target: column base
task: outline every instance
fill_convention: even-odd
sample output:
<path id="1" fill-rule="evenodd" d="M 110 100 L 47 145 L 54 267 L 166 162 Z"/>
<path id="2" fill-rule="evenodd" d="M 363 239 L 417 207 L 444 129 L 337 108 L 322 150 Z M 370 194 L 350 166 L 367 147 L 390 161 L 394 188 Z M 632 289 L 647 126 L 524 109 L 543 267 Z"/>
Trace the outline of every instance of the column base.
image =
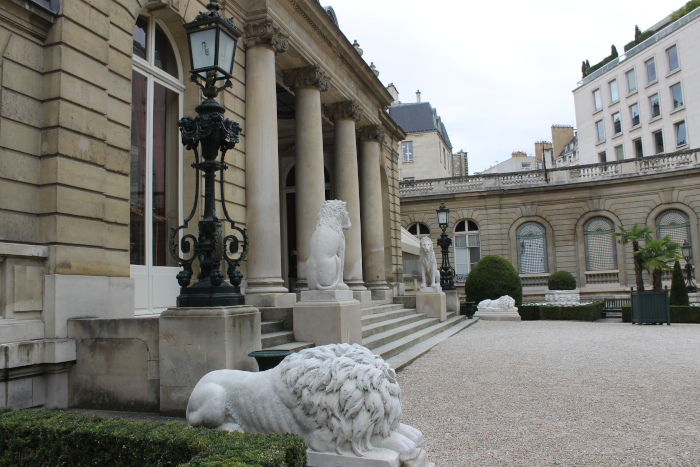
<path id="1" fill-rule="evenodd" d="M 444 290 L 446 297 L 446 310 L 449 312 L 455 312 L 459 313 L 460 309 L 459 294 L 457 290 Z"/>
<path id="2" fill-rule="evenodd" d="M 371 305 L 372 299 L 372 291 L 366 290 L 352 290 L 354 299 L 360 302 L 362 306 L 367 306 Z"/>
<path id="3" fill-rule="evenodd" d="M 249 353 L 261 349 L 261 316 L 257 308 L 246 306 L 231 307 L 193 308 L 171 308 L 163 312 L 159 318 L 160 384 L 160 413 L 184 416 L 188 401 L 194 386 L 206 374 L 217 369 L 236 369 L 255 372 L 258 368 L 255 359 L 248 357 Z"/>
<path id="4" fill-rule="evenodd" d="M 259 308 L 265 307 L 284 308 L 293 307 L 297 301 L 297 295 L 294 293 L 260 293 L 248 294 L 245 295 L 245 305 L 251 306 Z"/>
<path id="5" fill-rule="evenodd" d="M 249 278 L 247 282 L 247 287 L 244 292 L 245 295 L 251 294 L 266 293 L 270 294 L 279 293 L 288 293 L 289 291 L 284 285 L 284 281 L 280 278 Z"/>
<path id="6" fill-rule="evenodd" d="M 416 296 L 416 308 L 418 313 L 426 313 L 428 318 L 438 318 L 440 322 L 444 322 L 446 319 L 446 296 L 444 292 L 427 292 L 419 291 Z"/>
<path id="7" fill-rule="evenodd" d="M 303 291 L 301 301 L 294 306 L 293 317 L 293 325 L 295 340 L 302 342 L 313 342 L 316 346 L 334 343 L 362 343 L 361 307 L 359 301 L 352 299 L 352 291 L 314 291 Z"/>
<path id="8" fill-rule="evenodd" d="M 344 282 L 351 290 L 362 291 L 367 290 L 367 289 L 364 285 L 364 281 L 361 279 L 351 279 L 347 280 L 344 280 Z"/>

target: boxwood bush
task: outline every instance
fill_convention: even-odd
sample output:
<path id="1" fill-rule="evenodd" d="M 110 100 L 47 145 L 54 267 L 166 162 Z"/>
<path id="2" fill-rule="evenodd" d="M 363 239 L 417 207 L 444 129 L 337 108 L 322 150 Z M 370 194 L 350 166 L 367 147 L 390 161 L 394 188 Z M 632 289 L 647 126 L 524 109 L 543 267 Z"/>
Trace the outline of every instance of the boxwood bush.
<path id="1" fill-rule="evenodd" d="M 572 290 L 576 289 L 576 279 L 570 272 L 566 271 L 557 271 L 549 276 L 548 281 L 548 286 L 549 290 L 555 290 L 559 291 L 564 290 Z"/>
<path id="2" fill-rule="evenodd" d="M 528 304 L 523 304 L 520 306 L 518 306 L 518 312 L 522 320 L 526 321 L 535 320 L 540 320 L 540 305 Z"/>
<path id="3" fill-rule="evenodd" d="M 98 465 L 111 466 L 125 466 L 248 467 L 306 467 L 306 446 L 301 438 L 293 435 L 270 435 L 231 433 L 226 431 L 190 427 L 182 423 L 170 422 L 139 421 L 119 418 L 103 418 L 46 410 L 14 410 L 2 409 L 0 413 L 0 465 L 23 466 L 63 465 L 76 466 Z"/>
<path id="4" fill-rule="evenodd" d="M 670 313 L 671 323 L 679 323 L 700 324 L 700 307 L 692 306 L 670 306 Z M 631 323 L 631 305 L 624 305 L 622 308 L 622 318 L 623 322 Z"/>
<path id="5" fill-rule="evenodd" d="M 604 306 L 604 302 L 593 302 L 595 303 L 575 306 L 540 306 L 540 319 L 545 320 L 567 320 L 590 321 L 601 319 Z"/>
<path id="6" fill-rule="evenodd" d="M 480 302 L 487 299 L 496 299 L 502 296 L 507 295 L 515 300 L 516 306 L 520 306 L 522 302 L 522 282 L 517 272 L 510 262 L 503 258 L 493 255 L 487 255 L 477 262 L 468 275 L 465 282 L 465 291 L 467 300 L 474 301 L 476 306 Z"/>

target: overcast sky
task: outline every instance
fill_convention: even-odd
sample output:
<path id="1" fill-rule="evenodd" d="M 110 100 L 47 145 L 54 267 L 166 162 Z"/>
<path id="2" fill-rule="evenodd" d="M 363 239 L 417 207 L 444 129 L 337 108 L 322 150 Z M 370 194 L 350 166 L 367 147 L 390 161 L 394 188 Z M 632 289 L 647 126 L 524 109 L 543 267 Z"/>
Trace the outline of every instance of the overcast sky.
<path id="1" fill-rule="evenodd" d="M 684 0 L 517 0 L 484 1 L 454 0 L 321 0 L 322 6 L 332 6 L 337 15 L 340 28 L 351 42 L 357 38 L 367 63 L 374 62 L 384 84 L 395 83 L 402 102 L 415 102 L 415 92 L 420 88 L 423 102 L 429 101 L 445 124 L 455 152 L 462 149 L 469 153 L 469 172 L 473 174 L 509 157 L 512 151 L 522 150 L 533 156 L 535 140 L 551 140 L 551 124 L 568 124 L 576 126 L 572 91 L 581 77 L 581 61 L 587 58 L 592 65 L 609 55 L 611 43 L 622 53 L 625 44 L 634 39 L 635 23 L 644 31 L 684 4 Z"/>

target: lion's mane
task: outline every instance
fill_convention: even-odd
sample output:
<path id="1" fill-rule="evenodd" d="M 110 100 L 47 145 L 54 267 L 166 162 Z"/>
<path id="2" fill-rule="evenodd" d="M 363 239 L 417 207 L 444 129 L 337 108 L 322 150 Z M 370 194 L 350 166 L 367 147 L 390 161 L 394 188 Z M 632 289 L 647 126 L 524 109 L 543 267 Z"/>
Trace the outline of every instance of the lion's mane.
<path id="1" fill-rule="evenodd" d="M 395 378 L 395 373 L 383 359 L 362 346 L 355 344 L 334 344 L 303 350 L 288 357 L 280 364 L 282 379 L 291 387 L 305 414 L 313 418 L 318 426 L 327 427 L 339 453 L 346 442 L 350 442 L 354 453 L 359 456 L 373 449 L 370 439 L 374 434 L 386 438 L 399 427 L 401 415 L 401 390 Z"/>
<path id="2" fill-rule="evenodd" d="M 327 226 L 342 235 L 343 235 L 342 223 L 346 210 L 346 202 L 339 200 L 327 200 L 322 206 L 318 215 L 316 227 L 323 226 Z"/>

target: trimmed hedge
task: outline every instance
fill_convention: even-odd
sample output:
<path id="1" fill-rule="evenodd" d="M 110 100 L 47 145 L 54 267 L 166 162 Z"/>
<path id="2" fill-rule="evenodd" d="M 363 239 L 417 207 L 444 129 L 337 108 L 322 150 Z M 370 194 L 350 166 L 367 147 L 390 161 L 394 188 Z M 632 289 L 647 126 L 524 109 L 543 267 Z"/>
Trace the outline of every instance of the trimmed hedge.
<path id="1" fill-rule="evenodd" d="M 5 410 L 0 410 L 0 465 L 27 466 L 60 465 L 81 466 L 94 465 L 127 466 L 246 467 L 306 467 L 306 446 L 300 437 L 293 435 L 271 435 L 232 433 L 226 431 L 190 427 L 182 423 L 143 421 L 118 418 L 104 418 L 47 410 Z"/>
<path id="2" fill-rule="evenodd" d="M 601 319 L 604 306 L 604 302 L 595 302 L 590 304 L 575 306 L 558 306 L 536 305 L 522 305 L 517 308 L 522 320 L 564 320 L 593 321 Z"/>
<path id="3" fill-rule="evenodd" d="M 526 321 L 535 320 L 540 320 L 540 305 L 532 305 L 524 304 L 518 307 L 518 312 L 522 320 Z"/>
<path id="4" fill-rule="evenodd" d="M 700 307 L 692 306 L 670 306 L 670 311 L 671 323 L 700 324 Z M 631 305 L 626 305 L 622 307 L 622 318 L 623 322 L 631 323 Z"/>
<path id="5" fill-rule="evenodd" d="M 489 255 L 483 257 L 476 263 L 467 276 L 465 283 L 465 291 L 467 300 L 475 302 L 475 306 L 482 301 L 488 299 L 497 299 L 503 296 L 507 295 L 514 299 L 517 307 L 522 303 L 522 282 L 517 272 L 511 263 L 504 258 L 494 255 Z"/>
<path id="6" fill-rule="evenodd" d="M 576 290 L 576 279 L 570 272 L 562 270 L 563 271 L 558 271 L 550 275 L 548 279 L 548 286 L 549 290 L 554 290 L 558 291 L 567 290 Z"/>

